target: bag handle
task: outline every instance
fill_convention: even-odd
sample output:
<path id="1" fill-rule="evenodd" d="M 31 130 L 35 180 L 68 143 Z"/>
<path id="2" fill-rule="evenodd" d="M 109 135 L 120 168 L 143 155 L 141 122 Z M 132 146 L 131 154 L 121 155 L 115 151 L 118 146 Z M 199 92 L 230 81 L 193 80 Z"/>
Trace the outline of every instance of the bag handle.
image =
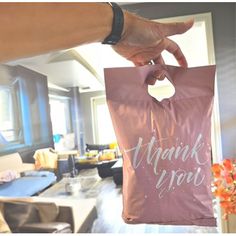
<path id="1" fill-rule="evenodd" d="M 159 75 L 160 73 L 161 77 L 165 77 L 163 79 L 166 77 L 173 85 L 174 87 L 174 82 L 169 73 L 168 72 L 167 66 L 163 65 L 152 65 L 148 67 L 150 68 L 148 73 L 144 81 L 144 83 L 147 83 L 147 80 L 155 80 L 156 82 L 156 77 L 155 79 L 151 79 L 154 78 L 153 75 L 153 74 L 159 72 Z M 153 85 L 155 84 L 154 82 Z"/>
<path id="2" fill-rule="evenodd" d="M 146 95 L 151 98 L 153 99 L 153 97 L 155 101 L 160 104 L 164 104 L 164 103 L 168 102 L 176 97 L 176 86 L 174 80 L 171 75 L 172 74 L 168 65 L 149 65 L 148 70 L 146 74 L 145 80 L 142 82 L 145 84 L 143 84 L 146 90 Z M 174 89 L 174 93 L 172 93 L 162 98 L 164 99 L 159 100 L 159 98 L 154 95 L 149 93 L 148 89 L 148 85 L 153 85 L 157 82 L 158 78 L 157 79 L 156 74 L 160 74 L 161 76 L 161 77 L 160 81 L 166 78 L 171 84 Z M 155 77 L 153 77 L 153 75 L 155 72 Z"/>

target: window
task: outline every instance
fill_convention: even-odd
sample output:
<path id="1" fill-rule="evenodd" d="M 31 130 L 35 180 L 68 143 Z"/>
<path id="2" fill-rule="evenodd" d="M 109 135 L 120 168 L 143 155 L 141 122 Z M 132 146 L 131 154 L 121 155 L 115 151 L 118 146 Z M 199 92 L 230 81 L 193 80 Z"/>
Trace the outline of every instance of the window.
<path id="1" fill-rule="evenodd" d="M 106 144 L 114 142 L 116 142 L 115 132 L 114 131 L 110 115 L 106 101 L 105 96 L 101 96 L 103 97 L 96 97 L 92 98 L 92 102 L 93 110 L 92 108 L 94 120 L 94 134 L 95 140 L 94 140 L 96 144 Z"/>
<path id="2" fill-rule="evenodd" d="M 28 149 L 51 145 L 52 141 L 51 125 L 49 115 L 49 107 L 47 81 L 45 76 L 20 66 L 2 66 L 0 68 L 1 75 L 0 80 L 0 154 L 6 154 L 15 151 L 20 151 L 26 148 Z"/>
<path id="3" fill-rule="evenodd" d="M 1 146 L 8 145 L 16 143 L 18 143 L 18 144 L 23 142 L 22 129 L 21 130 L 22 124 L 21 117 L 21 113 L 19 109 L 20 105 L 18 96 L 19 92 L 18 82 L 17 81 L 12 84 L 13 85 L 5 86 L 0 86 L 0 107 L 1 111 L 0 122 L 0 142 Z"/>
<path id="4" fill-rule="evenodd" d="M 53 135 L 60 134 L 64 135 L 69 133 L 72 132 L 71 115 L 70 102 L 70 98 L 68 97 L 61 96 L 49 95 L 50 109 L 50 113 L 52 124 L 53 131 Z"/>

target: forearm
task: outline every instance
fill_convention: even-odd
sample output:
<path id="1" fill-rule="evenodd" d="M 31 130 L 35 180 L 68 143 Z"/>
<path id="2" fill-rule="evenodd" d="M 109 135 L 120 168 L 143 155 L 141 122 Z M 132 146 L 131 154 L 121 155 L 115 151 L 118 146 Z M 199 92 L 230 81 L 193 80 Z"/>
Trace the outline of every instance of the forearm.
<path id="1" fill-rule="evenodd" d="M 52 51 L 74 47 L 82 44 L 94 42 L 101 42 L 111 31 L 113 15 L 112 9 L 108 4 L 100 3 L 0 3 L 0 61 L 6 61 L 18 58 L 46 53 Z"/>
<path id="2" fill-rule="evenodd" d="M 104 3 L 80 3 L 76 2 L 72 3 L 46 3 L 22 3 L 0 3 L 0 62 L 4 62 L 20 58 L 32 56 L 70 48 L 80 45 L 95 42 L 101 42 L 112 32 L 113 12 L 112 7 Z M 178 45 L 167 37 L 176 34 L 182 34 L 191 28 L 193 24 L 193 20 L 182 22 L 176 22 L 165 24 L 154 22 L 124 11 L 124 25 L 121 40 L 112 48 L 118 53 L 125 58 L 131 61 L 137 66 L 149 64 L 151 62 L 164 64 L 164 60 L 161 56 L 162 51 L 166 50 L 174 55 L 180 66 L 187 67 L 187 61 Z"/>

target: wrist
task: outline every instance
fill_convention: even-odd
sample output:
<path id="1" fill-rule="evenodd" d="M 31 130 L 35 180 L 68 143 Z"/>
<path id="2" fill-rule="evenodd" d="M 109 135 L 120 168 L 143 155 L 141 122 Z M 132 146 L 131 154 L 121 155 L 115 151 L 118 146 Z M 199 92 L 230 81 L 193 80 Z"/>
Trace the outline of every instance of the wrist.
<path id="1" fill-rule="evenodd" d="M 142 29 L 142 31 L 145 31 L 145 27 L 144 29 L 141 28 L 143 27 L 139 25 L 140 21 L 140 17 L 131 12 L 125 11 L 124 14 L 124 28 L 122 33 L 122 37 L 120 41 L 121 42 L 125 44 L 130 44 L 130 43 L 140 39 L 140 36 L 142 35 L 137 34 L 137 30 L 138 30 Z"/>
<path id="2" fill-rule="evenodd" d="M 133 20 L 133 14 L 132 14 L 129 12 L 124 10 L 123 12 L 124 14 L 124 22 L 123 31 L 121 36 L 121 40 L 119 41 L 123 41 L 127 36 L 128 32 L 131 32 L 132 28 Z"/>
<path id="3" fill-rule="evenodd" d="M 100 4 L 101 10 L 99 13 L 102 17 L 100 18 L 103 19 L 104 22 L 102 22 L 101 27 L 96 27 L 97 29 L 101 29 L 101 38 L 99 40 L 101 43 L 107 35 L 111 32 L 112 27 L 113 13 L 111 7 L 107 4 Z"/>

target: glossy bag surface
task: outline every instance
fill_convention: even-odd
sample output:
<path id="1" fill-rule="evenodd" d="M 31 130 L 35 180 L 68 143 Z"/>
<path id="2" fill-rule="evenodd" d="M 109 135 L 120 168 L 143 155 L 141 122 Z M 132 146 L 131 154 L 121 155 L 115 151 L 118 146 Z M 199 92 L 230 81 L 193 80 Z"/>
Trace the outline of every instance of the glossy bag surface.
<path id="1" fill-rule="evenodd" d="M 177 225 L 189 225 L 216 226 L 216 221 L 213 215 L 211 184 L 211 117 L 213 105 L 214 89 L 215 66 L 196 67 L 187 69 L 171 66 L 148 65 L 150 66 L 123 68 L 113 68 L 105 69 L 106 97 L 117 139 L 123 158 L 123 218 L 126 223 L 147 223 Z M 156 70 L 162 70 L 175 88 L 175 94 L 171 97 L 160 102 L 148 94 L 148 86 L 145 81 L 149 74 Z"/>

